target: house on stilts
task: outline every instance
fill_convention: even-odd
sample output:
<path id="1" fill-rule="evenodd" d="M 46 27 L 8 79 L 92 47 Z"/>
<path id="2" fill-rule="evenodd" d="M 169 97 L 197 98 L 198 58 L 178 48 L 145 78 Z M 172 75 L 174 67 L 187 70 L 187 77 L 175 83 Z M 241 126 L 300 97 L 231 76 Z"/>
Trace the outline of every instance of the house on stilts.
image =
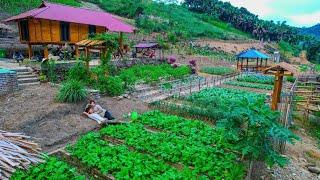
<path id="1" fill-rule="evenodd" d="M 135 29 L 134 27 L 125 23 L 110 13 L 93 11 L 91 10 L 52 3 L 42 2 L 42 4 L 37 8 L 9 18 L 3 21 L 6 22 L 10 22 L 14 21 L 18 23 L 20 40 L 23 43 L 28 45 L 29 58 L 33 57 L 32 45 L 44 45 L 44 57 L 48 58 L 48 45 L 61 45 L 67 43 L 71 45 L 76 45 L 76 43 L 89 38 L 90 35 L 97 33 L 114 32 L 119 33 L 119 38 L 120 46 L 122 46 L 123 33 L 133 33 Z M 77 53 L 77 47 L 76 49 L 76 55 Z"/>

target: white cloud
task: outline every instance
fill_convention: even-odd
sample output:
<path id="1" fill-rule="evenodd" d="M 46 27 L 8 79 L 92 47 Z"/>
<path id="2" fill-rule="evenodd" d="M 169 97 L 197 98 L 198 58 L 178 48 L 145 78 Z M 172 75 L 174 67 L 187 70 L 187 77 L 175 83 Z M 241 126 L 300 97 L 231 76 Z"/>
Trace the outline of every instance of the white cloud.
<path id="1" fill-rule="evenodd" d="M 320 23 L 320 11 L 318 11 L 313 13 L 307 14 L 302 14 L 290 16 L 287 18 L 290 19 L 294 24 L 298 24 L 302 26 L 310 26 Z"/>
<path id="2" fill-rule="evenodd" d="M 272 14 L 276 12 L 274 10 L 270 5 L 274 0 L 221 0 L 225 2 L 229 2 L 233 5 L 239 7 L 244 7 L 254 14 L 256 14 L 260 16 L 260 17 L 264 17 L 272 15 Z"/>

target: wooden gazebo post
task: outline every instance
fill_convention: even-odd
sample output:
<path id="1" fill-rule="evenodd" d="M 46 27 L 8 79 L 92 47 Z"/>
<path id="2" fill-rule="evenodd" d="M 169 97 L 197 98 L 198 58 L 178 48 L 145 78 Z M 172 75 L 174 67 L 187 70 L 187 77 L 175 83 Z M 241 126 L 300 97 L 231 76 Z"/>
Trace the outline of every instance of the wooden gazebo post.
<path id="1" fill-rule="evenodd" d="M 278 109 L 278 103 L 280 103 L 281 98 L 281 94 L 283 81 L 283 77 L 286 76 L 292 76 L 297 73 L 297 70 L 291 65 L 287 63 L 281 63 L 269 68 L 268 68 L 265 70 L 264 71 L 265 74 L 270 74 L 275 75 L 275 79 L 273 92 L 272 96 L 271 109 L 275 111 Z"/>
<path id="2" fill-rule="evenodd" d="M 239 68 L 239 58 L 237 58 L 237 71 Z"/>
<path id="3" fill-rule="evenodd" d="M 249 58 L 247 58 L 246 61 L 246 71 L 248 71 L 249 67 Z"/>

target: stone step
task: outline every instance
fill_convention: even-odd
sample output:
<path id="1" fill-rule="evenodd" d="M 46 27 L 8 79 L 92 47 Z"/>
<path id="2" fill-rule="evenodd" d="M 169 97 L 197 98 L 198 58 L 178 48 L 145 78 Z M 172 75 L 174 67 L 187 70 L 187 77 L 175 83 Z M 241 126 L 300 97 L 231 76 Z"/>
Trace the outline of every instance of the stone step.
<path id="1" fill-rule="evenodd" d="M 33 73 L 29 71 L 26 72 L 17 72 L 18 77 L 20 75 L 29 75 Z"/>
<path id="2" fill-rule="evenodd" d="M 20 79 L 33 78 L 37 78 L 36 75 L 29 73 L 31 74 L 21 74 L 23 75 L 18 74 L 17 78 Z"/>
<path id="3" fill-rule="evenodd" d="M 12 70 L 18 72 L 16 73 L 26 72 L 30 72 L 30 69 L 25 67 L 24 68 L 20 68 L 10 69 Z"/>
<path id="4" fill-rule="evenodd" d="M 40 80 L 37 78 L 25 78 L 21 79 L 18 79 L 18 84 L 30 83 L 37 82 Z"/>
<path id="5" fill-rule="evenodd" d="M 39 80 L 38 82 L 24 83 L 18 85 L 19 88 L 23 88 L 29 86 L 41 85 L 40 84 Z"/>

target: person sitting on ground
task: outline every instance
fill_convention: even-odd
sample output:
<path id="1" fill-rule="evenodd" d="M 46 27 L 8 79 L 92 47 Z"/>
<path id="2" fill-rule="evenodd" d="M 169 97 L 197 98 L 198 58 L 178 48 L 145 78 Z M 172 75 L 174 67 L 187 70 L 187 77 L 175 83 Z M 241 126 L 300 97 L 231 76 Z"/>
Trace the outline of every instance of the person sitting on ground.
<path id="1" fill-rule="evenodd" d="M 100 124 L 104 122 L 105 122 L 106 119 L 102 117 L 97 113 L 94 113 L 93 108 L 93 106 L 89 104 L 89 105 L 86 106 L 85 111 L 84 113 L 83 111 L 83 114 L 90 118 L 91 119 L 92 119 L 98 122 L 98 124 Z"/>
<path id="2" fill-rule="evenodd" d="M 115 119 L 108 110 L 104 109 L 93 100 L 89 100 L 89 105 L 91 105 L 93 109 L 93 112 L 98 114 L 103 117 L 108 119 L 109 120 L 115 120 Z"/>

